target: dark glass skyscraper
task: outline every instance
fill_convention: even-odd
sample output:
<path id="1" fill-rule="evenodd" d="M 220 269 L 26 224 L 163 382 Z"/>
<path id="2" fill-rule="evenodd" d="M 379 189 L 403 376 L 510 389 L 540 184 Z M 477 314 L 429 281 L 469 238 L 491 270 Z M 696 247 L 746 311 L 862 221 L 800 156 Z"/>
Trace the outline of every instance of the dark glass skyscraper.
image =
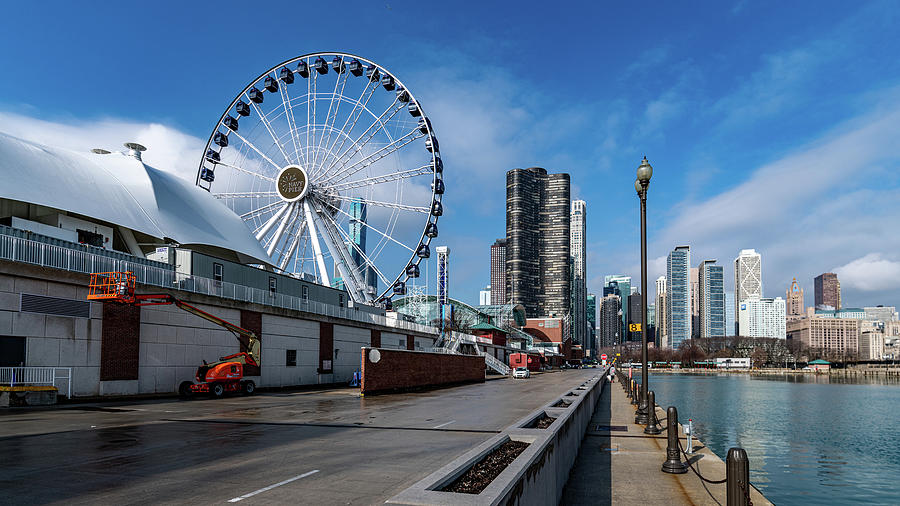
<path id="1" fill-rule="evenodd" d="M 715 264 L 716 260 L 706 260 L 701 263 L 699 267 L 698 295 L 697 299 L 699 303 L 699 335 L 704 338 L 715 337 L 724 337 L 726 333 L 725 297 L 724 286 L 724 274 L 723 267 Z"/>
<path id="2" fill-rule="evenodd" d="M 667 257 L 667 315 L 669 330 L 669 343 L 672 348 L 679 348 L 684 341 L 690 339 L 692 334 L 690 283 L 690 246 L 678 246 Z"/>
<path id="3" fill-rule="evenodd" d="M 533 167 L 526 169 L 514 169 L 507 172 L 507 259 L 506 263 L 507 283 L 507 303 L 518 303 L 524 306 L 529 317 L 563 317 L 569 313 L 571 299 L 570 256 L 570 176 L 566 174 L 548 174 L 544 168 Z"/>
<path id="4" fill-rule="evenodd" d="M 613 347 L 621 342 L 620 335 L 621 327 L 621 300 L 619 296 L 614 294 L 608 294 L 601 299 L 600 316 L 600 326 L 599 347 L 604 348 Z"/>
<path id="5" fill-rule="evenodd" d="M 507 250 L 507 240 L 505 239 L 497 239 L 491 247 L 491 291 L 490 304 L 507 304 L 507 279 L 506 272 Z"/>

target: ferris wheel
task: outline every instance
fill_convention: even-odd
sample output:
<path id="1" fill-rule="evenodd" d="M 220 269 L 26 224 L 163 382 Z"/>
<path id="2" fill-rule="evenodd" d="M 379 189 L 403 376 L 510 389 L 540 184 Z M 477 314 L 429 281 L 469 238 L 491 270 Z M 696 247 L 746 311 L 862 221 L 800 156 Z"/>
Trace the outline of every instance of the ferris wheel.
<path id="1" fill-rule="evenodd" d="M 196 184 L 210 192 L 242 218 L 266 252 L 273 268 L 325 285 L 345 287 L 354 301 L 371 303 L 406 293 L 406 283 L 420 275 L 420 262 L 430 257 L 430 241 L 438 235 L 437 220 L 443 213 L 442 198 L 445 188 L 438 142 L 421 105 L 408 88 L 389 71 L 371 60 L 345 53 L 312 53 L 282 62 L 259 75 L 234 98 L 210 135 L 197 173 Z"/>

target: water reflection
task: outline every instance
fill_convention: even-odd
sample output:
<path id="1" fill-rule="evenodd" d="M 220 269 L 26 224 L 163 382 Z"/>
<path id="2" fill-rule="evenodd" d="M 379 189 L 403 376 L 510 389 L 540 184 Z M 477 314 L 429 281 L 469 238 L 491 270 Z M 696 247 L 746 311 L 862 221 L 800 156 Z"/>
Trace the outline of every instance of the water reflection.
<path id="1" fill-rule="evenodd" d="M 661 406 L 678 406 L 680 422 L 692 417 L 696 434 L 721 458 L 731 446 L 741 446 L 747 451 L 751 466 L 751 479 L 775 504 L 863 503 L 900 504 L 900 447 L 893 424 L 900 401 L 900 380 L 894 377 L 793 374 L 767 376 L 742 374 L 653 374 L 649 382 Z"/>

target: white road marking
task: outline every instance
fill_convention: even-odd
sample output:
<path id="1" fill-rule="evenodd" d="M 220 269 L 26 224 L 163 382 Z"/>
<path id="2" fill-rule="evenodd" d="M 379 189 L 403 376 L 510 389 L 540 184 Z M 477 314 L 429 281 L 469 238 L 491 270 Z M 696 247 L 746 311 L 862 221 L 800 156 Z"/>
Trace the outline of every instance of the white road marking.
<path id="1" fill-rule="evenodd" d="M 238 497 L 233 498 L 228 501 L 230 503 L 235 503 L 247 498 L 254 496 L 261 493 L 292 482 L 319 472 L 319 470 L 312 470 L 312 471 L 296 476 L 280 482 L 257 490 L 243 495 Z"/>
<path id="2" fill-rule="evenodd" d="M 446 423 L 435 426 L 434 429 L 440 428 L 446 426 L 455 422 L 455 420 L 451 420 L 450 422 L 446 422 Z"/>

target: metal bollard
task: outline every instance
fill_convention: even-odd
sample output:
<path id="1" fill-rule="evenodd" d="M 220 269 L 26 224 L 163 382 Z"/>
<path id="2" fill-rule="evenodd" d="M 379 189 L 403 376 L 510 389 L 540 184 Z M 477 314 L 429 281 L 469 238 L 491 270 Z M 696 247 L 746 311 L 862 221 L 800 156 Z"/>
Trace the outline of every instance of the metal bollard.
<path id="1" fill-rule="evenodd" d="M 630 380 L 626 388 L 627 391 L 626 396 L 628 399 L 632 398 L 633 388 L 634 381 Z"/>
<path id="2" fill-rule="evenodd" d="M 660 434 L 662 431 L 658 425 L 658 420 L 656 413 L 655 395 L 653 391 L 648 391 L 648 407 L 649 421 L 647 426 L 644 431 L 645 434 L 656 435 Z"/>
<path id="3" fill-rule="evenodd" d="M 632 394 L 631 399 L 632 397 L 631 403 L 632 405 L 636 405 L 638 404 L 639 396 L 638 391 L 639 393 L 639 387 L 637 382 L 633 380 L 632 387 Z"/>
<path id="4" fill-rule="evenodd" d="M 662 471 L 671 474 L 682 474 L 687 472 L 687 467 L 681 460 L 680 450 L 678 444 L 678 421 L 677 408 L 673 406 L 669 406 L 667 412 L 667 444 L 666 453 L 667 459 L 662 466 Z"/>
<path id="5" fill-rule="evenodd" d="M 726 460 L 726 490 L 727 506 L 748 506 L 750 502 L 749 461 L 745 450 L 739 447 L 729 449 Z"/>

